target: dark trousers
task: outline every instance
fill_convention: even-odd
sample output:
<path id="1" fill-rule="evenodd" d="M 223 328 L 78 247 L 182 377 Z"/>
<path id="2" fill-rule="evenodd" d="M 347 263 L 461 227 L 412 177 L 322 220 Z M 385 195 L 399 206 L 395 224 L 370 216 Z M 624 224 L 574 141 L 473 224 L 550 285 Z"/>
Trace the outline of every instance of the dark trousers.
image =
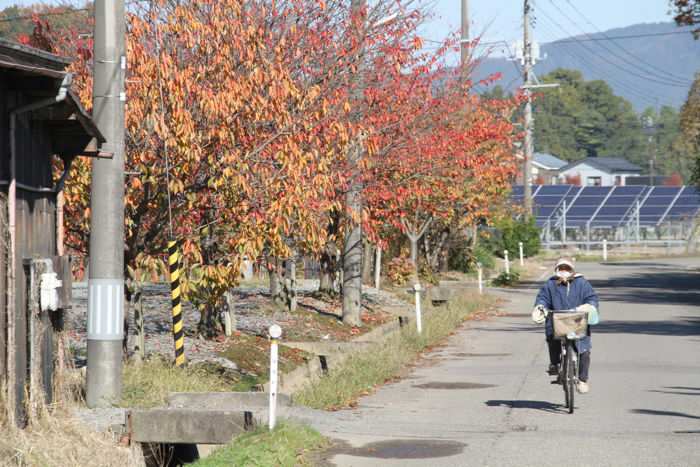
<path id="1" fill-rule="evenodd" d="M 548 350 L 549 350 L 550 363 L 554 365 L 559 365 L 561 362 L 561 341 L 554 339 L 547 339 Z M 590 361 L 591 363 L 590 351 L 588 351 L 583 353 L 579 354 L 579 380 L 586 382 L 589 376 Z"/>

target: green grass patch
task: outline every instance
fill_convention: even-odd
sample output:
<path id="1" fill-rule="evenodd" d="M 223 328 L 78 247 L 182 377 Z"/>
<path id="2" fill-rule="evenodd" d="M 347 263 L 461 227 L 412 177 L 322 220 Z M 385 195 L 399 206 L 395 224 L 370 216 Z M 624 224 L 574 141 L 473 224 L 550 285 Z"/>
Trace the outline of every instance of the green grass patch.
<path id="1" fill-rule="evenodd" d="M 268 339 L 244 334 L 229 337 L 228 346 L 220 355 L 236 363 L 240 369 L 244 370 L 246 375 L 241 382 L 253 387 L 266 383 L 269 378 L 270 343 Z M 301 350 L 288 347 L 284 345 L 279 345 L 279 371 L 287 374 L 312 356 Z"/>
<path id="2" fill-rule="evenodd" d="M 127 407 L 149 408 L 164 405 L 170 392 L 213 392 L 236 391 L 236 385 L 241 382 L 237 376 L 226 372 L 213 365 L 205 365 L 187 366 L 179 368 L 160 358 L 153 358 L 140 363 L 130 363 L 125 366 L 123 373 L 123 386 L 120 406 Z"/>
<path id="3" fill-rule="evenodd" d="M 507 274 L 505 271 L 499 274 L 499 275 L 492 279 L 492 285 L 498 287 L 511 287 L 517 284 L 520 280 L 520 274 L 517 270 L 513 270 Z"/>
<path id="4" fill-rule="evenodd" d="M 423 333 L 419 336 L 413 324 L 404 328 L 398 333 L 379 344 L 354 355 L 338 367 L 333 369 L 325 376 L 311 382 L 293 395 L 294 403 L 320 409 L 333 410 L 353 405 L 359 396 L 368 394 L 377 386 L 398 377 L 406 366 L 416 360 L 421 352 L 441 342 L 448 336 L 475 311 L 484 309 L 494 304 L 493 299 L 475 294 L 463 294 L 452 299 L 447 306 L 434 308 L 427 299 L 424 303 L 425 315 L 423 321 Z"/>
<path id="5" fill-rule="evenodd" d="M 306 426 L 285 422 L 281 423 L 271 432 L 262 427 L 254 432 L 242 435 L 234 439 L 230 444 L 215 451 L 210 455 L 192 465 L 196 467 L 260 466 L 280 466 L 284 467 L 305 466 L 312 465 L 310 455 L 328 446 L 329 442 L 317 432 Z"/>

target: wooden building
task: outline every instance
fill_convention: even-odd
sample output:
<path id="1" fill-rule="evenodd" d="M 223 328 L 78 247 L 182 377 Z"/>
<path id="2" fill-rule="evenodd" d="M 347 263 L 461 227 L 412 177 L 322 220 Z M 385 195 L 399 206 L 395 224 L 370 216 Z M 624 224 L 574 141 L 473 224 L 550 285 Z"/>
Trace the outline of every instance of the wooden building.
<path id="1" fill-rule="evenodd" d="M 28 405 L 24 394 L 29 394 L 30 401 L 51 397 L 56 350 L 53 334 L 60 327 L 62 310 L 70 305 L 70 266 L 57 239 L 61 234 L 58 218 L 63 216 L 56 205 L 73 158 L 83 155 L 99 156 L 98 147 L 104 139 L 70 88 L 72 76 L 64 70 L 69 62 L 64 58 L 12 42 L 0 39 L 0 235 L 2 239 L 0 243 L 0 379 L 7 387 L 7 400 L 18 423 L 22 424 Z M 52 268 L 64 285 L 49 290 Z M 51 305 L 48 298 L 52 292 L 59 300 Z M 41 288 L 46 288 L 47 295 L 41 295 Z"/>

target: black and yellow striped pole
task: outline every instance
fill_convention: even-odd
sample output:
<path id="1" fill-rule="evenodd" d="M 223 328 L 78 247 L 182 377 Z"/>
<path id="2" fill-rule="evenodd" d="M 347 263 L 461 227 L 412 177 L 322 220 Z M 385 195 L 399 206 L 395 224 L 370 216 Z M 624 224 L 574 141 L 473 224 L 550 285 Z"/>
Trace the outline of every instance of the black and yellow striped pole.
<path id="1" fill-rule="evenodd" d="M 180 290 L 179 254 L 176 241 L 168 241 L 169 268 L 171 287 L 172 312 L 173 326 L 172 328 L 174 340 L 175 354 L 175 366 L 183 366 L 185 362 L 184 343 L 184 334 Z"/>

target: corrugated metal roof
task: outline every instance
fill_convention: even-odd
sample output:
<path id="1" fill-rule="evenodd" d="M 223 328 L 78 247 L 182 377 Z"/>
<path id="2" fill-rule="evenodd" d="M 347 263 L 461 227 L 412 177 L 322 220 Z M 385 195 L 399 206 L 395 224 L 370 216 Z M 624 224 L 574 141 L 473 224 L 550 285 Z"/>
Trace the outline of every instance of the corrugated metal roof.
<path id="1" fill-rule="evenodd" d="M 607 173 L 642 173 L 642 168 L 622 158 L 608 157 L 590 157 L 570 163 L 570 164 L 562 168 L 562 171 L 564 171 L 582 164 L 586 164 L 598 169 Z"/>
<path id="2" fill-rule="evenodd" d="M 557 170 L 567 165 L 568 162 L 560 159 L 550 154 L 546 153 L 534 153 L 533 157 L 535 162 L 548 169 L 553 170 Z"/>
<path id="3" fill-rule="evenodd" d="M 71 63 L 70 59 L 8 40 L 0 38 L 0 69 L 10 69 L 33 75 L 45 76 L 55 79 L 57 84 L 66 76 L 65 68 Z M 96 138 L 99 143 L 106 140 L 80 102 L 79 98 L 70 90 L 67 97 L 62 104 L 71 108 L 73 113 L 66 122 L 70 120 L 77 120 L 82 128 L 87 134 Z"/>
<path id="4" fill-rule="evenodd" d="M 4 39 L 0 38 L 0 66 L 11 68 L 22 69 L 37 74 L 55 77 L 57 73 L 64 73 L 65 67 L 71 63 L 70 59 L 28 46 Z"/>

